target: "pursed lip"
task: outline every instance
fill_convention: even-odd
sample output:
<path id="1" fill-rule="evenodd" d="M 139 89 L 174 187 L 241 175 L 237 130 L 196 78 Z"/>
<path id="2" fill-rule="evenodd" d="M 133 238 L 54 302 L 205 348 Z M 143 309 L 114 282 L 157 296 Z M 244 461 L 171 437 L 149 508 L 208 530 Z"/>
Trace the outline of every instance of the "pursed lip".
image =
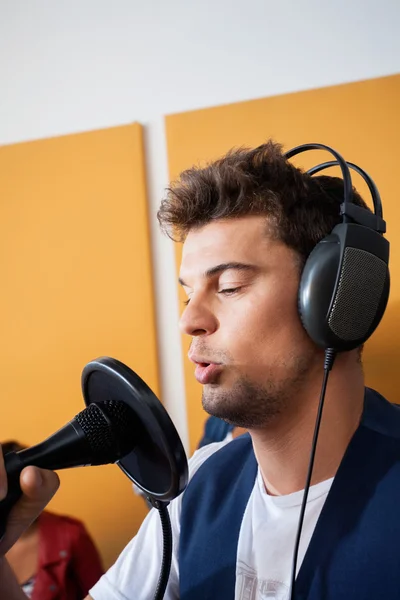
<path id="1" fill-rule="evenodd" d="M 197 381 L 203 385 L 213 383 L 221 371 L 223 367 L 222 363 L 214 362 L 206 359 L 206 357 L 201 357 L 194 354 L 189 353 L 188 356 L 191 361 L 196 365 L 195 373 L 195 377 Z"/>
<path id="2" fill-rule="evenodd" d="M 220 365 L 223 364 L 206 358 L 207 357 L 202 357 L 197 355 L 190 352 L 189 351 L 188 356 L 189 360 L 195 364 L 198 365 L 206 366 L 211 365 Z"/>

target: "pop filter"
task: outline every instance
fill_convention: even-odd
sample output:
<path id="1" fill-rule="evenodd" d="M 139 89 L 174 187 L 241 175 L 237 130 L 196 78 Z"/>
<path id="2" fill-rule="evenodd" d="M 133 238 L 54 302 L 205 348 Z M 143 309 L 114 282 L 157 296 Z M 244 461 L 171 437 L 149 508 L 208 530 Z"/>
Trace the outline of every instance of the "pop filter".
<path id="1" fill-rule="evenodd" d="M 168 502 L 175 498 L 185 489 L 188 479 L 188 468 L 186 455 L 180 438 L 168 414 L 159 400 L 143 380 L 126 365 L 115 359 L 108 357 L 102 357 L 88 363 L 84 368 L 82 374 L 82 390 L 86 405 L 110 400 L 124 402 L 133 412 L 139 425 L 133 433 L 135 445 L 132 451 L 116 463 L 129 478 L 149 497 L 154 500 Z"/>

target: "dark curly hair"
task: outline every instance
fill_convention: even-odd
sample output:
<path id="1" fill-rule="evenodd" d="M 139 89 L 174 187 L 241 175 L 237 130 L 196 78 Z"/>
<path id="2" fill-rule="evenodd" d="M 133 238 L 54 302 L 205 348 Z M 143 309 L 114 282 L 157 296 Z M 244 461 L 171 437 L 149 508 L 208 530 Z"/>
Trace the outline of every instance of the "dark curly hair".
<path id="1" fill-rule="evenodd" d="M 289 162 L 285 157 L 281 145 L 271 140 L 254 149 L 242 148 L 232 150 L 221 158 L 202 167 L 193 167 L 183 172 L 178 180 L 171 184 L 158 212 L 158 220 L 163 231 L 176 241 L 183 241 L 190 230 L 220 219 L 227 219 L 249 215 L 265 215 L 268 219 L 268 231 L 297 252 L 302 265 L 315 245 L 341 221 L 340 208 L 344 195 L 342 179 L 328 176 L 310 176 Z M 365 202 L 357 192 L 353 190 L 354 203 L 367 209 Z"/>

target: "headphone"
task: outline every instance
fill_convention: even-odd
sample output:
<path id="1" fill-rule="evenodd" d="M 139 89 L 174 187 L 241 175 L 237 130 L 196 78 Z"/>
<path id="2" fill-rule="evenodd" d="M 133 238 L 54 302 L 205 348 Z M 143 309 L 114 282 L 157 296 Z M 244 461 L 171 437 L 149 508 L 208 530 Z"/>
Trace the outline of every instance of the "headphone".
<path id="1" fill-rule="evenodd" d="M 340 166 L 344 187 L 344 200 L 340 207 L 341 223 L 335 226 L 331 232 L 317 244 L 308 257 L 301 276 L 298 299 L 299 312 L 303 325 L 311 339 L 320 347 L 338 352 L 351 350 L 361 345 L 372 335 L 382 318 L 388 301 L 390 285 L 389 267 L 389 243 L 383 236 L 386 230 L 386 224 L 383 218 L 381 198 L 376 186 L 368 174 L 354 163 L 346 162 L 340 154 L 327 145 L 319 144 L 306 144 L 293 148 L 284 155 L 287 159 L 306 151 L 318 149 L 326 150 L 336 157 L 334 161 L 324 162 L 306 171 L 310 176 L 333 166 Z M 353 200 L 353 190 L 350 169 L 355 170 L 364 180 L 368 186 L 374 205 L 374 213 L 355 204 Z"/>

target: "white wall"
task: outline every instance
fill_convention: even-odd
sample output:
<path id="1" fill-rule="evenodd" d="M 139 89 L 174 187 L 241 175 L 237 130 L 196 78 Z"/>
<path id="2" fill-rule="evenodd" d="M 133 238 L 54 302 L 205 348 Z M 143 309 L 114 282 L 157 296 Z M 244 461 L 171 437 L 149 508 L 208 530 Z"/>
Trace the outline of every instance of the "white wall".
<path id="1" fill-rule="evenodd" d="M 163 397 L 186 445 L 187 435 L 180 343 L 177 331 L 177 302 L 172 245 L 158 233 L 155 212 L 168 179 L 167 170 L 163 114 L 391 74 L 400 72 L 400 3 L 396 0 L 287 0 L 140 0 L 0 0 L 0 145 L 139 121 L 146 125 L 154 261 Z"/>

